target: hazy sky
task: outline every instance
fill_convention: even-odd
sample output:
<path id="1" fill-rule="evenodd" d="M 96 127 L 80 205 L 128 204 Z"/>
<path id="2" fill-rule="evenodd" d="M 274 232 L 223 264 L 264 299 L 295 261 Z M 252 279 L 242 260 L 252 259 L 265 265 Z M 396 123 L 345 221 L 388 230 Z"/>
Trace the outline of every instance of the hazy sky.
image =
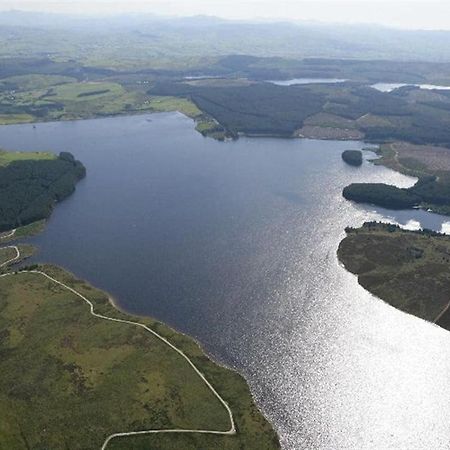
<path id="1" fill-rule="evenodd" d="M 104 13 L 139 12 L 144 11 L 156 14 L 182 15 L 180 16 L 204 14 L 236 19 L 272 19 L 313 20 L 331 22 L 360 23 L 375 23 L 391 26 L 406 28 L 437 29 L 450 29 L 450 0 L 433 0 L 429 1 L 419 0 L 400 1 L 392 0 L 318 0 L 314 1 L 292 0 L 0 0 L 0 10 L 18 9 L 42 11 L 81 13 Z"/>

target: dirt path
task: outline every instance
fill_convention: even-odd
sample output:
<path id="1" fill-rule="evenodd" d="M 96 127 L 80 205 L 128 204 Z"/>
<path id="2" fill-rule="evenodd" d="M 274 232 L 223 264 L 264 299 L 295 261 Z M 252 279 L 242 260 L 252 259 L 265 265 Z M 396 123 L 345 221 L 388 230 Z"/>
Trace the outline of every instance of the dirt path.
<path id="1" fill-rule="evenodd" d="M 67 285 L 42 271 L 36 270 L 28 270 L 30 271 L 10 272 L 0 275 L 0 278 L 8 276 L 16 276 L 22 274 L 33 273 L 44 277 L 76 295 L 89 305 L 91 315 L 100 319 L 114 322 L 123 323 L 142 328 L 164 343 L 183 358 L 190 366 L 227 411 L 230 422 L 230 427 L 227 431 L 215 430 L 193 429 L 152 429 L 146 430 L 114 433 L 107 437 L 100 450 L 105 450 L 110 441 L 114 438 L 149 434 L 168 433 L 188 433 L 222 435 L 235 435 L 236 431 L 233 413 L 228 405 L 203 374 L 194 364 L 188 356 L 181 350 L 171 343 L 165 338 L 144 324 L 137 322 L 114 318 L 102 315 L 95 312 L 94 304 L 87 298 L 79 292 Z M 0 267 L 20 259 L 20 249 L 16 246 L 12 246 L 8 248 L 15 248 L 17 253 L 15 257 L 4 263 Z"/>

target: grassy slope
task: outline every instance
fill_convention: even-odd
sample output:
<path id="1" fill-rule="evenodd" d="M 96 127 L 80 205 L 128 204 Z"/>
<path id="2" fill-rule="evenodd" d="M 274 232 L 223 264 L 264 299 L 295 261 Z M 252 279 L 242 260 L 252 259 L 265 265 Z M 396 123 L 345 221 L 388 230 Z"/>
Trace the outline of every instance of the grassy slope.
<path id="1" fill-rule="evenodd" d="M 229 429 L 226 411 L 181 357 L 145 331 L 130 325 L 112 323 L 90 316 L 88 306 L 79 298 L 35 274 L 19 274 L 0 278 L 0 410 L 5 411 L 0 424 L 0 447 L 11 449 L 41 448 L 62 449 L 99 449 L 106 436 L 112 432 L 171 427 Z M 279 448 L 275 434 L 254 405 L 246 383 L 239 375 L 212 363 L 192 340 L 153 320 L 140 318 L 135 320 L 147 323 L 188 354 L 228 402 L 236 417 L 238 432 L 236 436 L 209 437 L 205 436 L 155 436 L 117 440 L 111 443 L 111 449 L 177 448 L 253 449 L 258 450 Z M 83 293 L 95 303 L 97 311 L 112 317 L 128 317 L 111 306 L 106 295 L 58 268 L 45 267 L 46 271 Z"/>
<path id="2" fill-rule="evenodd" d="M 407 231 L 385 224 L 366 224 L 361 228 L 349 231 L 347 236 L 341 243 L 338 250 L 338 256 L 348 270 L 358 275 L 358 282 L 369 291 L 393 306 L 404 311 L 433 322 L 450 300 L 450 237 L 442 235 L 431 235 L 420 232 Z"/>

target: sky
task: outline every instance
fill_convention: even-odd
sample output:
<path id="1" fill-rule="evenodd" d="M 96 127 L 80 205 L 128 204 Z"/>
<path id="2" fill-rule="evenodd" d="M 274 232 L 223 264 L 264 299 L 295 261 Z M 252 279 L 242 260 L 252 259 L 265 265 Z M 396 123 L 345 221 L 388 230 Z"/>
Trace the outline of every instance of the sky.
<path id="1" fill-rule="evenodd" d="M 212 15 L 230 19 L 251 20 L 270 20 L 315 21 L 341 23 L 370 23 L 393 27 L 411 29 L 443 29 L 450 30 L 450 0 L 411 0 L 407 1 L 389 0 L 274 0 L 0 0 L 0 10 L 25 10 L 85 14 L 114 14 L 128 12 L 147 12 L 160 15 L 188 16 L 193 15 Z"/>

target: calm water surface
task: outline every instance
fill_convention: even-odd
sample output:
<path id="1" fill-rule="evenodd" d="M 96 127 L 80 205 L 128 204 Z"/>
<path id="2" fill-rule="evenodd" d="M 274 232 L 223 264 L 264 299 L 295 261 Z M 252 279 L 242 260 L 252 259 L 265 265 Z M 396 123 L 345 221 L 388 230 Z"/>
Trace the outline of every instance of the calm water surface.
<path id="1" fill-rule="evenodd" d="M 418 87 L 425 90 L 450 90 L 450 86 L 446 86 L 430 84 L 420 84 L 398 83 L 384 83 L 380 82 L 374 84 L 370 86 L 382 92 L 390 92 L 396 89 L 407 86 L 411 86 Z"/>
<path id="2" fill-rule="evenodd" d="M 302 84 L 331 84 L 342 83 L 348 81 L 347 79 L 327 78 L 294 78 L 296 79 L 284 80 L 269 80 L 268 82 L 278 85 L 282 86 L 286 86 Z"/>
<path id="3" fill-rule="evenodd" d="M 32 240 L 41 247 L 38 259 L 59 264 L 115 295 L 121 306 L 134 313 L 152 315 L 197 338 L 213 356 L 240 370 L 246 377 L 257 400 L 279 432 L 285 450 L 441 450 L 450 448 L 450 333 L 394 309 L 368 294 L 338 263 L 335 253 L 345 227 L 389 214 L 392 220 L 408 226 L 449 227 L 447 219 L 422 212 L 390 212 L 357 207 L 341 198 L 342 188 L 352 181 L 388 182 L 407 187 L 415 180 L 365 162 L 361 168 L 348 167 L 340 160 L 343 149 L 362 147 L 362 143 L 299 140 L 247 139 L 222 144 L 196 134 L 191 121 L 178 114 L 158 115 L 43 124 L 0 127 L 0 146 L 8 149 L 71 151 L 87 165 L 88 177 L 78 184 L 77 193 L 57 207 L 44 233 Z"/>

